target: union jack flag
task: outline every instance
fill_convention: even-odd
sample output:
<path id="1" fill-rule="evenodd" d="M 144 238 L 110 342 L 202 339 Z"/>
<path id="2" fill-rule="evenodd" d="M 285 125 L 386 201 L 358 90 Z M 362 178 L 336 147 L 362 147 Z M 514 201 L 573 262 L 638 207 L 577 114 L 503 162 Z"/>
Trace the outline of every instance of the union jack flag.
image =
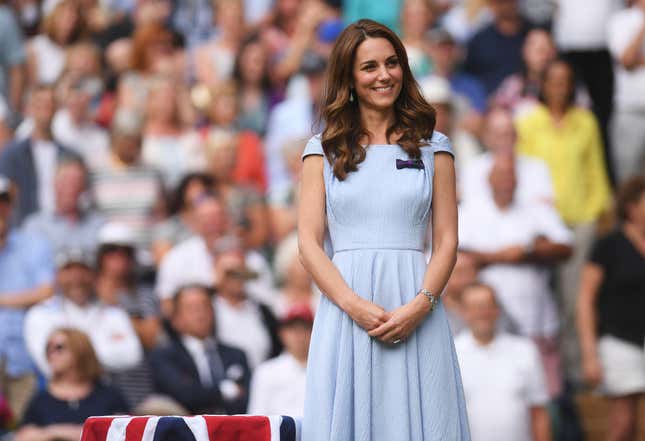
<path id="1" fill-rule="evenodd" d="M 188 417 L 168 416 L 141 416 L 137 417 L 125 416 L 104 416 L 88 418 L 84 424 L 81 441 L 300 441 L 300 421 L 288 416 L 265 416 L 243 415 L 228 416 L 218 415 L 205 415 Z"/>

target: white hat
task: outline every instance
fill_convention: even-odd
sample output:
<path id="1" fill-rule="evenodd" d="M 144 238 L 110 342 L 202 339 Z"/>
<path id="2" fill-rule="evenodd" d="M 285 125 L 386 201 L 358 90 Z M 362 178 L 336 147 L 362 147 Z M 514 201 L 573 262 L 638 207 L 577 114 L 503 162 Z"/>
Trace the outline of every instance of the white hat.
<path id="1" fill-rule="evenodd" d="M 10 194 L 11 186 L 11 181 L 6 177 L 4 175 L 0 175 L 0 194 Z"/>
<path id="2" fill-rule="evenodd" d="M 424 98 L 430 103 L 451 104 L 453 97 L 451 87 L 449 81 L 436 75 L 431 75 L 421 79 L 419 83 Z"/>
<path id="3" fill-rule="evenodd" d="M 104 225 L 99 231 L 98 238 L 99 245 L 103 245 L 110 244 L 131 247 L 135 247 L 136 243 L 136 234 L 130 226 L 122 223 L 111 222 Z"/>

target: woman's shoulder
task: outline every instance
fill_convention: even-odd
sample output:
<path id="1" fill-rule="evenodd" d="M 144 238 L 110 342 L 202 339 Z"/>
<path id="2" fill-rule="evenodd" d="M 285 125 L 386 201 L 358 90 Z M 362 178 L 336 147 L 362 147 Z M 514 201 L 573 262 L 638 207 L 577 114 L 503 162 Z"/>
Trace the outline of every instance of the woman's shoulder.
<path id="1" fill-rule="evenodd" d="M 427 139 L 423 140 L 424 145 L 421 146 L 421 148 L 429 152 L 433 153 L 437 153 L 444 152 L 449 154 L 454 157 L 454 153 L 450 138 L 441 132 L 435 130 L 429 140 Z"/>
<path id="2" fill-rule="evenodd" d="M 322 145 L 322 135 L 323 134 L 319 133 L 312 136 L 307 142 L 301 157 L 304 160 L 305 157 L 311 155 L 319 155 L 324 156 L 324 151 Z"/>

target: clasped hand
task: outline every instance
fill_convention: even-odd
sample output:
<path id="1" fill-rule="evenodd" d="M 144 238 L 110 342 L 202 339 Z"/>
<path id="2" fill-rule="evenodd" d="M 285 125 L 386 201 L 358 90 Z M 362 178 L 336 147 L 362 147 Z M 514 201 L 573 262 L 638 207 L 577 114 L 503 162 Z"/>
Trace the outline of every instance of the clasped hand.
<path id="1" fill-rule="evenodd" d="M 360 326 L 367 331 L 370 336 L 378 339 L 383 342 L 390 344 L 398 340 L 403 341 L 413 332 L 426 316 L 430 309 L 429 304 L 425 298 L 421 295 L 416 297 L 411 301 L 389 312 L 372 302 L 358 296 L 350 306 L 347 311 L 348 315 Z"/>

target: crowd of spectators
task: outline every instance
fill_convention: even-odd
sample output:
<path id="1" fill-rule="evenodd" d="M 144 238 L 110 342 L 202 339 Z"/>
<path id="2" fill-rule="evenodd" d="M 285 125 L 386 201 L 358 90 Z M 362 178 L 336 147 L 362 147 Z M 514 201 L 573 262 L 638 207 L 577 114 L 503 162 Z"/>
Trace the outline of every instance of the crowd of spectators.
<path id="1" fill-rule="evenodd" d="M 436 129 L 449 136 L 456 154 L 460 242 L 457 263 L 444 297 L 461 366 L 473 440 L 580 440 L 581 432 L 569 405 L 571 393 L 589 386 L 609 397 L 609 440 L 635 440 L 637 402 L 645 391 L 645 40 L 645 0 L 177 0 L 0 0 L 0 435 L 22 441 L 75 440 L 87 415 L 122 413 L 139 414 L 244 413 L 300 415 L 302 409 L 307 351 L 319 292 L 299 260 L 296 226 L 301 154 L 308 138 L 324 127 L 318 115 L 327 57 L 344 24 L 366 16 L 392 27 L 403 39 L 414 76 L 437 113 Z"/>

